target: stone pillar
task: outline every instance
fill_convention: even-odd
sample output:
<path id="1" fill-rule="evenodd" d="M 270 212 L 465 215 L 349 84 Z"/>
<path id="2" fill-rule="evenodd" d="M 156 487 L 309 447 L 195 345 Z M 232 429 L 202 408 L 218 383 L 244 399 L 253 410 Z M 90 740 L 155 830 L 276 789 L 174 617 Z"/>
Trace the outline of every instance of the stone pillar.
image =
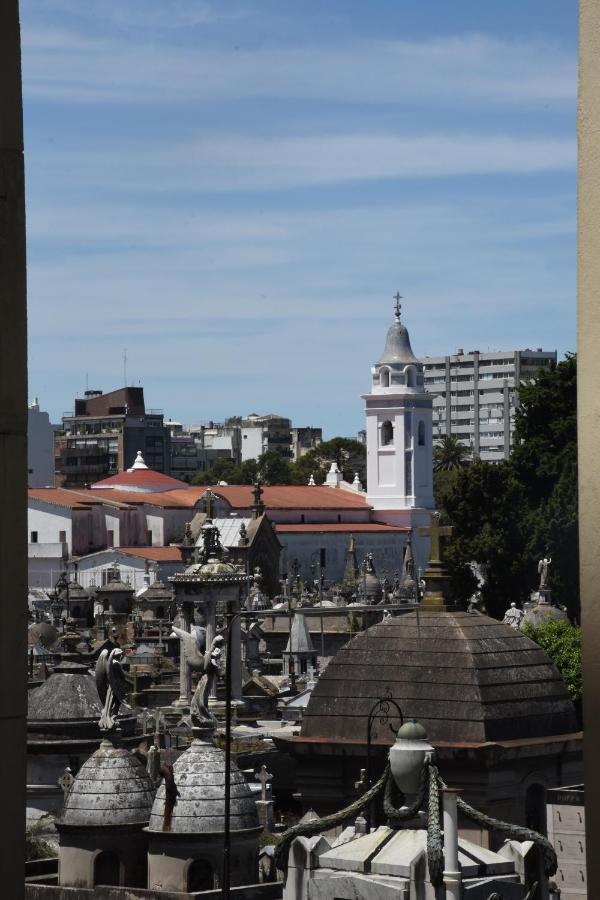
<path id="1" fill-rule="evenodd" d="M 187 664 L 184 644 L 182 640 L 180 642 L 180 696 L 173 704 L 174 707 L 184 708 L 190 706 L 192 682 L 191 679 L 191 672 Z M 189 632 L 191 631 L 191 626 L 192 616 L 189 602 L 182 602 L 182 628 Z"/>
<path id="2" fill-rule="evenodd" d="M 232 623 L 232 640 L 231 644 L 232 650 L 232 679 L 231 683 L 232 693 L 232 700 L 242 702 L 242 671 L 241 648 L 241 626 L 239 618 Z"/>
<path id="3" fill-rule="evenodd" d="M 443 877 L 446 890 L 446 900 L 461 900 L 462 894 L 462 878 L 459 864 L 458 845 L 457 800 L 458 790 L 446 787 L 443 791 L 443 820 L 444 842 L 444 870 Z"/>
<path id="4" fill-rule="evenodd" d="M 216 635 L 216 623 L 215 600 L 208 600 L 204 607 L 206 635 L 206 649 L 210 647 Z M 217 678 L 212 679 L 209 694 L 209 701 L 216 701 L 217 697 Z"/>
<path id="5" fill-rule="evenodd" d="M 26 279 L 24 170 L 23 151 L 20 34 L 17 0 L 4 0 L 0 5 L 0 203 L 0 296 L 3 300 L 3 319 L 0 331 L 0 489 L 3 502 L 0 507 L 0 595 L 13 601 L 3 605 L 0 639 L 0 736 L 4 773 L 2 799 L 3 818 L 8 825 L 0 843 L 0 867 L 3 896 L 18 900 L 24 896 L 24 859 L 26 760 L 27 623 L 27 445 Z"/>

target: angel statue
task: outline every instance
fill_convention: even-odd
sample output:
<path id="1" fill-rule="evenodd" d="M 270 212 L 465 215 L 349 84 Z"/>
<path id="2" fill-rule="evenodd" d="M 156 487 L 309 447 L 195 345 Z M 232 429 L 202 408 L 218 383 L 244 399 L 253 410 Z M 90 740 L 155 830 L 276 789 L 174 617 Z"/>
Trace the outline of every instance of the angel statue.
<path id="1" fill-rule="evenodd" d="M 114 729 L 117 724 L 116 717 L 121 706 L 125 701 L 130 688 L 121 664 L 121 658 L 124 652 L 119 648 L 115 648 L 109 653 L 108 649 L 104 649 L 100 654 L 96 664 L 95 675 L 97 689 L 103 708 L 99 723 L 100 730 L 107 731 Z"/>
<path id="2" fill-rule="evenodd" d="M 540 578 L 539 591 L 547 590 L 548 572 L 549 567 L 552 561 L 550 557 L 545 557 L 538 561 L 538 573 L 540 574 Z"/>
<path id="3" fill-rule="evenodd" d="M 181 651 L 185 656 L 186 664 L 190 671 L 197 671 L 202 673 L 190 705 L 190 713 L 193 721 L 203 725 L 216 724 L 216 720 L 208 708 L 208 701 L 211 690 L 219 670 L 219 662 L 222 654 L 223 636 L 218 634 L 213 640 L 210 648 L 206 649 L 205 629 L 198 629 L 200 635 L 193 634 L 173 625 L 173 631 L 181 641 Z"/>

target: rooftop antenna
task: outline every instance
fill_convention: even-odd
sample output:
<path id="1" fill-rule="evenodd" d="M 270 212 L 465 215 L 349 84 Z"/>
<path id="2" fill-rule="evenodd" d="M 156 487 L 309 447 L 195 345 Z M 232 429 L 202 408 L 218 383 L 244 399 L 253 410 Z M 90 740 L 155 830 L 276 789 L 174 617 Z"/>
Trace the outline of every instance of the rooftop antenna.
<path id="1" fill-rule="evenodd" d="M 127 348 L 123 348 L 123 383 L 126 388 L 127 385 Z"/>

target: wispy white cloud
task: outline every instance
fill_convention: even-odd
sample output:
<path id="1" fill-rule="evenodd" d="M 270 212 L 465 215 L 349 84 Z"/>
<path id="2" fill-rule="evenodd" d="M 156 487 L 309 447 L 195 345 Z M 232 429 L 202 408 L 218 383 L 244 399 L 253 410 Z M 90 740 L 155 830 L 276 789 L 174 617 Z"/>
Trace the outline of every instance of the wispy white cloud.
<path id="1" fill-rule="evenodd" d="M 548 136 L 523 137 L 504 134 L 431 134 L 404 136 L 386 133 L 358 133 L 264 138 L 241 134 L 217 135 L 207 133 L 192 141 L 162 140 L 98 145 L 84 153 L 43 148 L 44 175 L 51 171 L 68 178 L 71 185 L 103 184 L 103 190 L 129 193 L 162 194 L 165 190 L 182 192 L 186 194 L 281 189 L 386 179 L 427 178 L 491 174 L 528 174 L 574 170 L 576 159 L 576 139 Z M 39 160 L 34 149 L 29 163 L 35 168 Z"/>
<path id="2" fill-rule="evenodd" d="M 504 41 L 478 34 L 422 41 L 358 39 L 343 44 L 286 46 L 263 46 L 258 49 L 205 46 L 190 47 L 171 44 L 167 40 L 142 42 L 109 34 L 102 37 L 88 32 L 31 23 L 23 32 L 25 96 L 49 100 L 84 103 L 146 104 L 259 99 L 297 99 L 344 103 L 387 104 L 433 102 L 438 105 L 467 105 L 493 101 L 513 107 L 573 102 L 576 90 L 576 57 L 544 41 Z"/>

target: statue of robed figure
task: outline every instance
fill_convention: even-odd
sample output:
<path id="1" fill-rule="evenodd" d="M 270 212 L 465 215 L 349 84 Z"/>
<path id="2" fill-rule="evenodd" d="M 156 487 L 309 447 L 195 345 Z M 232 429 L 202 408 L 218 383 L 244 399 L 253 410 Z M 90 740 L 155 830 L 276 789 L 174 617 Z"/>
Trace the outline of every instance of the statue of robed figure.
<path id="1" fill-rule="evenodd" d="M 213 726 L 218 722 L 208 708 L 208 699 L 215 680 L 218 674 L 224 639 L 222 635 L 217 635 L 212 642 L 210 648 L 205 647 L 205 630 L 201 629 L 201 638 L 199 642 L 197 636 L 173 625 L 173 631 L 181 641 L 181 650 L 184 654 L 187 667 L 192 671 L 201 672 L 202 674 L 190 703 L 190 713 L 193 724 L 202 727 Z"/>

